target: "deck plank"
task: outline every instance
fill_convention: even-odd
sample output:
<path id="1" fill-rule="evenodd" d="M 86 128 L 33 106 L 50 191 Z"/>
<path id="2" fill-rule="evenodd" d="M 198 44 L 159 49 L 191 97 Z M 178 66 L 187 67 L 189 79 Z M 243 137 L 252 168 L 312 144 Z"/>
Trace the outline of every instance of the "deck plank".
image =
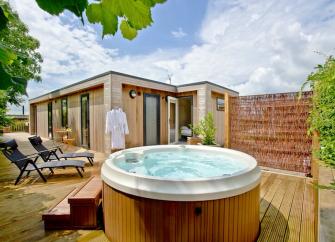
<path id="1" fill-rule="evenodd" d="M 290 241 L 295 242 L 299 241 L 300 232 L 301 226 L 301 220 L 304 196 L 304 194 L 305 180 L 301 179 L 302 180 L 298 181 L 298 186 L 297 191 L 294 196 L 293 201 L 291 208 L 290 215 L 288 221 L 288 225 L 285 233 L 285 237 L 284 241 Z"/>
<path id="2" fill-rule="evenodd" d="M 263 198 L 261 198 L 260 207 L 260 221 L 262 221 L 265 214 L 268 208 L 269 208 L 278 188 L 280 188 L 281 182 L 282 184 L 282 179 L 277 179 L 277 175 L 274 179 L 272 184 L 268 186 L 268 188 Z"/>
<path id="3" fill-rule="evenodd" d="M 268 208 L 261 221 L 261 231 L 259 236 L 259 240 L 262 241 L 268 241 L 269 237 L 271 234 L 271 229 L 273 224 L 276 219 L 280 207 L 285 194 L 289 184 L 290 183 L 286 180 L 281 179 L 277 179 L 280 180 L 280 186 L 276 190 L 272 200 L 268 201 L 269 205 Z M 262 200 L 266 202 L 266 199 Z"/>
<path id="4" fill-rule="evenodd" d="M 300 241 L 313 241 L 314 239 L 314 217 L 310 212 L 314 207 L 314 196 L 313 185 L 309 182 L 307 181 L 305 186 L 304 193 L 304 198 L 302 216 L 301 230 L 300 237 Z"/>
<path id="5" fill-rule="evenodd" d="M 269 190 L 270 189 L 268 189 L 275 180 L 277 176 L 276 174 L 269 174 L 269 172 L 263 172 L 262 175 L 261 188 L 260 193 L 261 201 L 265 195 Z M 264 182 L 263 179 L 263 173 L 265 175 Z"/>
<path id="6" fill-rule="evenodd" d="M 270 242 L 271 241 L 275 242 L 284 240 L 286 228 L 288 223 L 287 222 L 290 212 L 294 194 L 296 191 L 297 183 L 294 181 L 289 181 L 287 190 L 285 194 L 282 202 L 280 206 L 279 210 L 275 219 L 276 223 L 272 223 L 271 228 L 270 232 L 269 230 L 269 235 L 266 240 Z"/>

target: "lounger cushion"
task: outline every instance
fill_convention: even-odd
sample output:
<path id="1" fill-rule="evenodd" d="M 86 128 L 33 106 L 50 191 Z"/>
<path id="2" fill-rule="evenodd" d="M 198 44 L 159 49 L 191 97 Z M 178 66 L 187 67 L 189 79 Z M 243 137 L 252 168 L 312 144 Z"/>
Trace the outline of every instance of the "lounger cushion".
<path id="1" fill-rule="evenodd" d="M 57 156 L 60 158 L 77 158 L 81 157 L 88 158 L 94 158 L 94 154 L 89 152 L 80 152 L 76 153 L 70 153 L 58 154 L 57 152 Z M 52 160 L 56 160 L 56 157 L 53 155 L 51 155 L 49 159 Z"/>
<path id="2" fill-rule="evenodd" d="M 73 167 L 78 167 L 83 168 L 85 163 L 84 161 L 78 160 L 64 160 L 60 161 L 52 161 L 40 163 L 36 163 L 36 165 L 39 169 L 46 168 L 54 168 Z M 34 166 L 32 164 L 28 164 L 26 171 L 31 171 L 36 170 Z"/>

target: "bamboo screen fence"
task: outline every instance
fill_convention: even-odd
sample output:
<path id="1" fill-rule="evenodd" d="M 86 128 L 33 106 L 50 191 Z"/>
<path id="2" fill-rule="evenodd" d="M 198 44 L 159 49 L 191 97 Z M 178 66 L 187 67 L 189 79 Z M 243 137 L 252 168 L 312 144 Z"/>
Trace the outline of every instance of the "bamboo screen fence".
<path id="1" fill-rule="evenodd" d="M 229 101 L 230 115 L 230 144 L 231 148 L 245 152 L 255 157 L 260 165 L 263 166 L 275 168 L 307 173 L 306 166 L 309 166 L 311 159 L 311 148 L 312 142 L 311 137 L 307 135 L 308 124 L 307 121 L 311 105 L 311 100 L 312 92 L 304 92 L 300 100 L 297 93 L 290 93 L 261 95 L 234 97 L 230 97 Z"/>

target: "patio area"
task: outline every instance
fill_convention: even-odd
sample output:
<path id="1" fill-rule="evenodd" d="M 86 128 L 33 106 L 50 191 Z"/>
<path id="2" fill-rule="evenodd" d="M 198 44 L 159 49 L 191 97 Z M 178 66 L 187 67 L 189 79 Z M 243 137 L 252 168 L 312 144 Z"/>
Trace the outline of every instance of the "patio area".
<path id="1" fill-rule="evenodd" d="M 50 176 L 47 183 L 43 183 L 36 173 L 29 178 L 25 178 L 19 185 L 14 186 L 14 181 L 18 173 L 18 169 L 1 155 L 0 164 L 0 241 L 71 241 L 75 240 L 84 241 L 108 241 L 101 230 L 90 231 L 86 230 L 45 231 L 41 217 L 42 213 L 60 200 L 70 191 L 84 182 L 93 175 L 99 174 L 101 166 L 106 157 L 103 153 L 95 153 L 95 163 L 92 168 L 88 163 L 85 169 L 84 178 L 80 178 L 74 169 L 56 170 L 55 174 Z M 315 231 L 314 215 L 315 203 L 315 196 L 313 187 L 309 178 L 267 171 L 262 171 L 260 210 L 261 231 L 258 241 L 314 241 Z M 12 133 L 5 135 L 5 138 L 16 138 L 20 147 L 27 155 L 35 152 L 27 141 L 28 133 Z M 64 147 L 68 151 L 79 150 L 78 147 Z M 205 237 L 210 240 L 211 236 Z M 51 145 L 50 141 L 45 142 Z"/>

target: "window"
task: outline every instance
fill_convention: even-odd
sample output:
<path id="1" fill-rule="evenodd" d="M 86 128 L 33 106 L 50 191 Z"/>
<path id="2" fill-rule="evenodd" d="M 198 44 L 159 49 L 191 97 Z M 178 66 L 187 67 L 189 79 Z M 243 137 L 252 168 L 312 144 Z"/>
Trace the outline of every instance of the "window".
<path id="1" fill-rule="evenodd" d="M 217 111 L 224 111 L 225 107 L 225 100 L 221 98 L 217 98 Z"/>
<path id="2" fill-rule="evenodd" d="M 67 127 L 68 125 L 68 107 L 67 98 L 63 98 L 61 101 L 61 121 L 62 127 Z"/>

